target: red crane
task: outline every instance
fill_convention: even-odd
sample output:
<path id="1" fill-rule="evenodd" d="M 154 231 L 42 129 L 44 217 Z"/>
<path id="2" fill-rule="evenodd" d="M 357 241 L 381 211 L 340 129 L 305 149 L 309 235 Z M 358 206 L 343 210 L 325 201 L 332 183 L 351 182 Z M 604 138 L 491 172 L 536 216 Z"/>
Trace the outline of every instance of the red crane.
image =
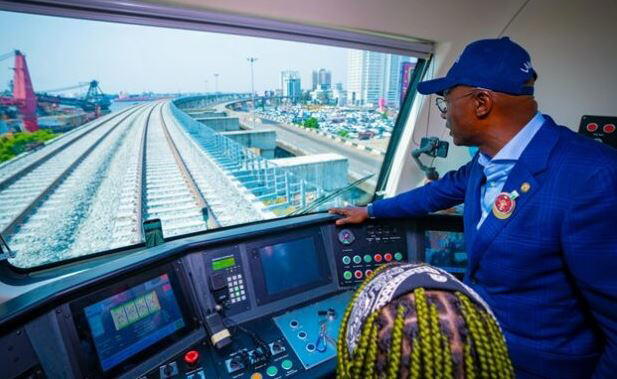
<path id="1" fill-rule="evenodd" d="M 1 58 L 9 57 L 14 54 L 15 60 L 13 86 L 13 98 L 4 97 L 0 98 L 0 103 L 7 105 L 16 105 L 22 115 L 25 129 L 30 132 L 35 131 L 39 129 L 36 115 L 37 103 L 37 98 L 34 92 L 26 61 L 25 56 L 18 50 L 13 51 L 15 52 L 0 57 Z"/>

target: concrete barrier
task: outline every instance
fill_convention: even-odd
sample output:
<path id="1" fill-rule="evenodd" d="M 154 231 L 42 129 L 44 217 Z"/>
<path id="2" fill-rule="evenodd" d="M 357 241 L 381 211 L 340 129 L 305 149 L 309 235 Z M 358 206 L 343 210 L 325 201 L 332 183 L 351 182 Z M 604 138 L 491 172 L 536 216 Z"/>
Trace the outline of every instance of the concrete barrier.
<path id="1" fill-rule="evenodd" d="M 227 117 L 228 116 L 226 112 L 219 112 L 212 110 L 210 111 L 206 111 L 186 112 L 192 117 L 198 119 L 212 118 L 216 118 Z"/>
<path id="2" fill-rule="evenodd" d="M 270 159 L 274 158 L 274 156 L 276 145 L 276 132 L 273 130 L 243 130 L 239 131 L 221 132 L 220 134 L 233 140 L 236 142 L 241 144 L 246 147 L 259 149 L 260 156 L 264 158 Z"/>
<path id="3" fill-rule="evenodd" d="M 348 164 L 348 158 L 334 153 L 324 153 L 297 157 L 273 159 L 270 161 L 279 167 L 288 169 L 299 177 L 320 187 L 327 191 L 333 191 L 344 187 L 349 184 L 347 180 Z"/>
<path id="4" fill-rule="evenodd" d="M 240 130 L 240 126 L 239 119 L 234 117 L 218 117 L 214 118 L 202 118 L 195 120 L 209 127 L 218 132 L 232 131 L 236 131 Z"/>

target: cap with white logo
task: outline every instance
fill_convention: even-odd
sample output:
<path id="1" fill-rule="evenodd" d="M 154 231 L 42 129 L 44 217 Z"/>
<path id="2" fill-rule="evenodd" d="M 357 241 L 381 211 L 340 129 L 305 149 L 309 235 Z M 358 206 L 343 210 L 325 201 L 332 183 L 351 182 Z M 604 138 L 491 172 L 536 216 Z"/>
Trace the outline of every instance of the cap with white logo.
<path id="1" fill-rule="evenodd" d="M 530 81 L 538 77 L 532 66 L 530 57 L 527 51 L 507 37 L 503 37 L 499 39 L 488 39 L 472 42 L 467 46 L 450 69 L 445 77 L 426 81 L 419 83 L 418 90 L 421 94 L 429 94 L 434 93 L 441 94 L 448 89 L 460 85 L 479 87 L 514 95 L 533 95 L 534 89 Z"/>

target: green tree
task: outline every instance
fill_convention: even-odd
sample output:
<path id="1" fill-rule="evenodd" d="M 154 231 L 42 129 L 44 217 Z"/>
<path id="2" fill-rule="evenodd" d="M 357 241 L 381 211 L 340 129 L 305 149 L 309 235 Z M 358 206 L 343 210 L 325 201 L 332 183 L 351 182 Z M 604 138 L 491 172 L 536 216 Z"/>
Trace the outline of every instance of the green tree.
<path id="1" fill-rule="evenodd" d="M 315 129 L 319 129 L 319 125 L 318 120 L 314 117 L 310 117 L 304 121 L 304 127 L 306 128 Z"/>
<path id="2" fill-rule="evenodd" d="M 49 140 L 54 138 L 59 135 L 47 130 L 42 129 L 32 133 L 26 132 L 21 132 L 10 135 L 5 135 L 0 138 L 0 162 L 12 159 L 19 154 L 31 148 L 35 145 Z"/>
<path id="3" fill-rule="evenodd" d="M 341 137 L 345 138 L 348 137 L 349 133 L 347 130 L 339 130 L 337 134 Z"/>

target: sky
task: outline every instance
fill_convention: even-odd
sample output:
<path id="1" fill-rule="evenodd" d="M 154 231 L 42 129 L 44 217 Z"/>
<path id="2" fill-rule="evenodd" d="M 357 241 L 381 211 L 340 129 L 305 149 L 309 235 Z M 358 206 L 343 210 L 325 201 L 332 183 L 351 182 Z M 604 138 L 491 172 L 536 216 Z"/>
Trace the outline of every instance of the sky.
<path id="1" fill-rule="evenodd" d="M 250 92 L 250 65 L 246 57 L 257 57 L 254 67 L 256 93 L 280 88 L 280 73 L 284 70 L 300 71 L 303 90 L 312 86 L 312 70 L 323 68 L 332 71 L 332 83 L 346 83 L 347 53 L 349 49 L 259 38 L 123 24 L 5 12 L 0 12 L 0 56 L 17 48 L 25 55 L 35 91 L 62 88 L 97 79 L 105 93 L 178 92 L 195 92 L 214 91 L 215 83 L 214 73 L 218 73 L 218 90 L 224 92 Z M 12 77 L 13 58 L 0 62 L 0 90 L 6 90 Z"/>

